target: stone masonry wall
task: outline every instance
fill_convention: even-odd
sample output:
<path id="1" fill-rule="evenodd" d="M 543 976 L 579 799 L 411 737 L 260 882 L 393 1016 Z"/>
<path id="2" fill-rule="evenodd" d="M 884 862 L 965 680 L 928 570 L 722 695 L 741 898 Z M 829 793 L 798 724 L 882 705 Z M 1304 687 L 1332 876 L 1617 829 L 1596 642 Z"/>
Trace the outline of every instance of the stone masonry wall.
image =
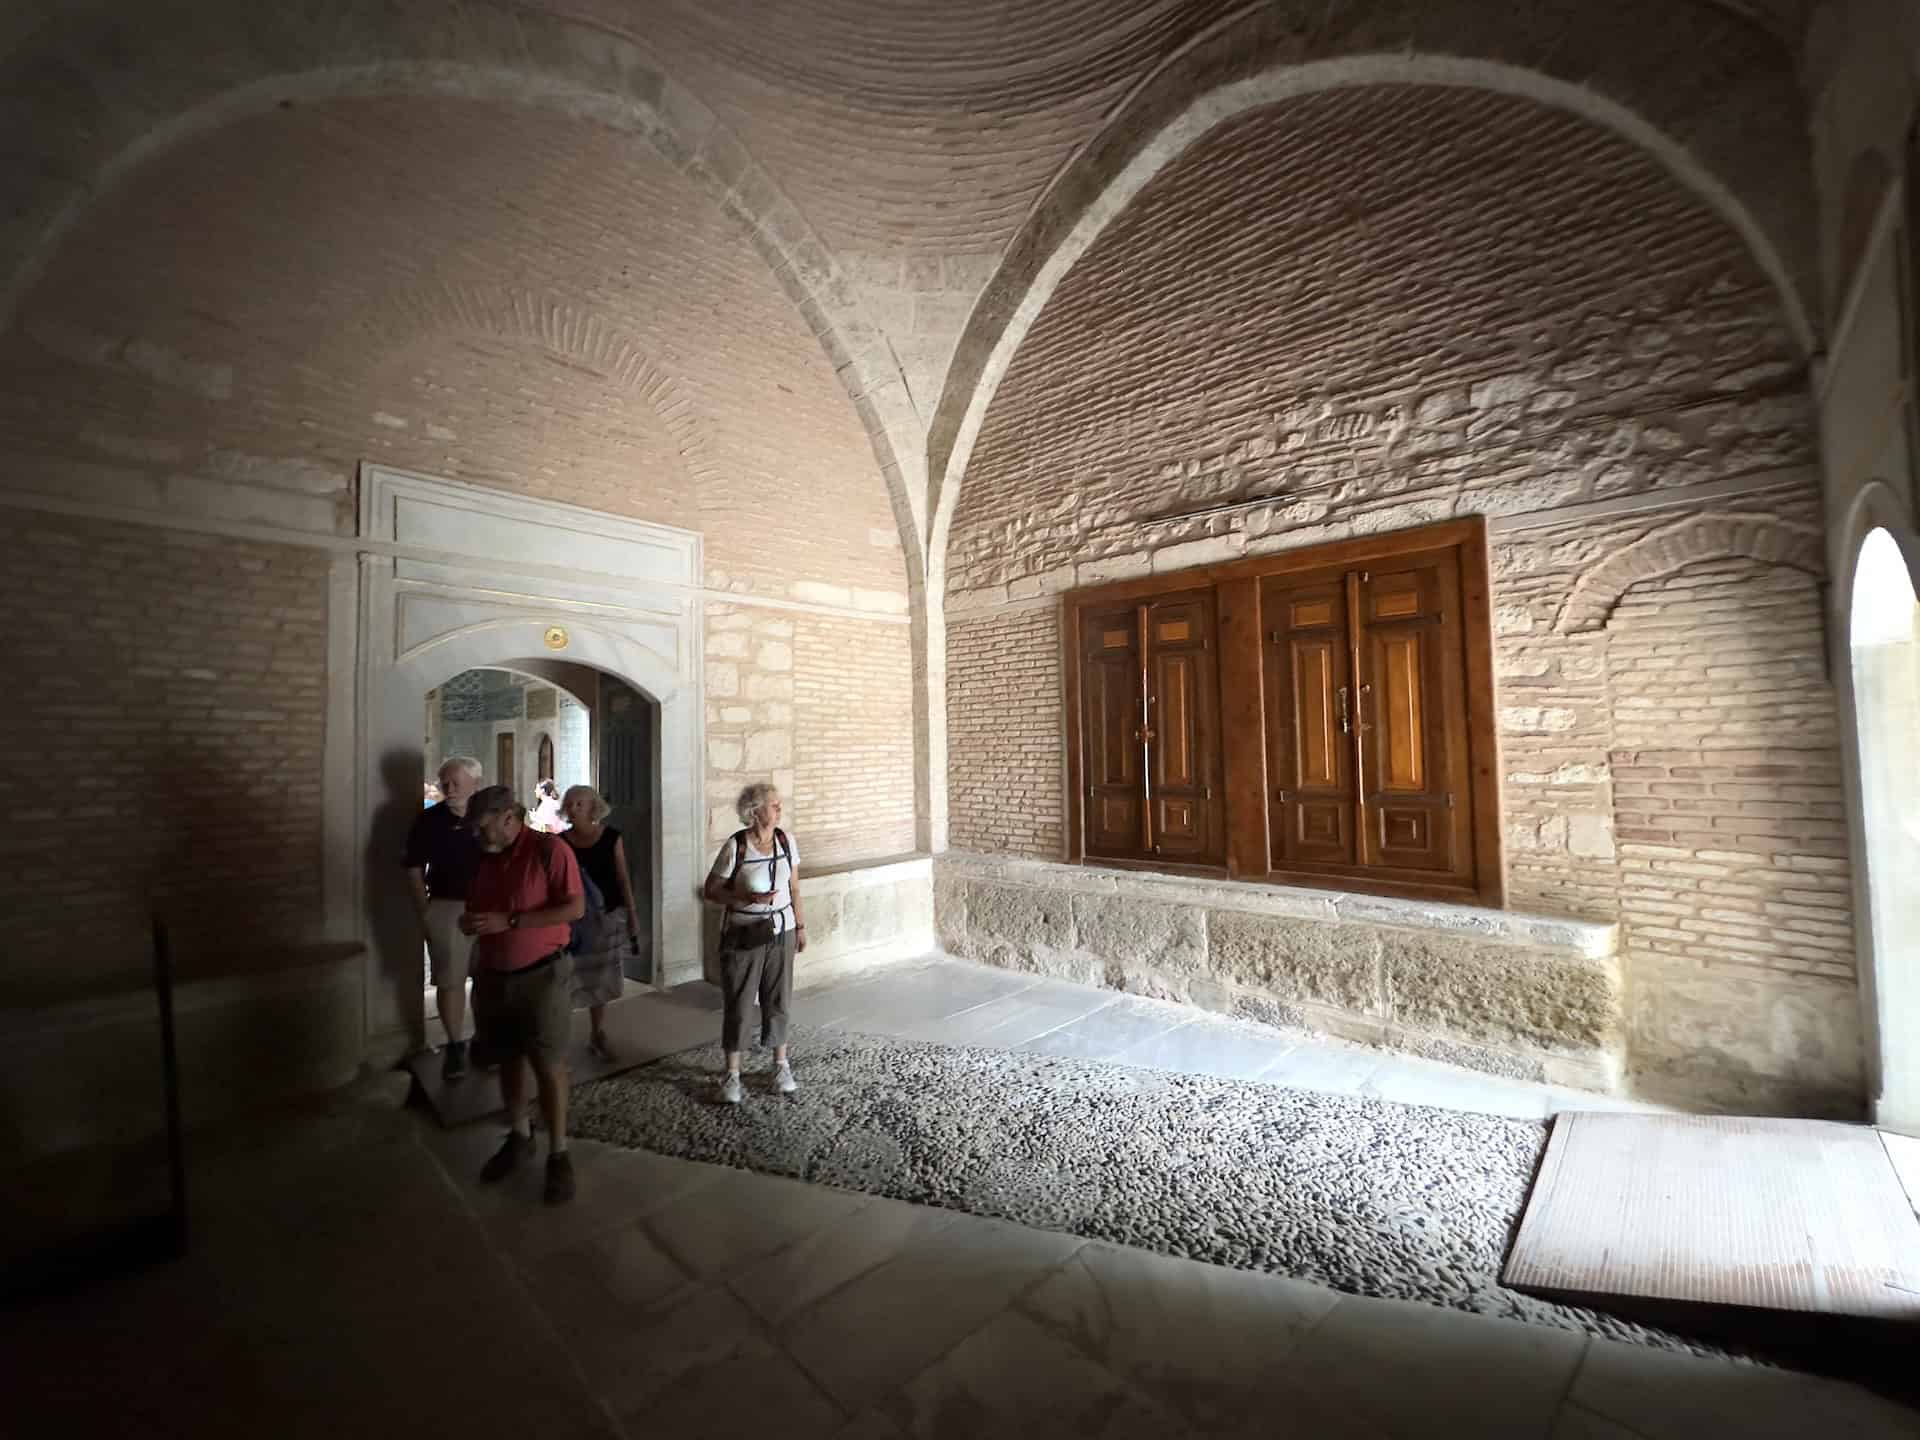
<path id="1" fill-rule="evenodd" d="M 0 614 L 12 639 L 4 752 L 15 760 L 0 772 L 0 803 L 7 820 L 0 911 L 8 916 L 7 987 L 73 990 L 104 978 L 144 977 L 150 970 L 150 905 L 170 921 L 184 967 L 205 947 L 232 947 L 264 932 L 290 940 L 313 939 L 320 919 L 321 794 L 327 558 L 320 552 L 69 518 L 29 517 L 12 522 L 12 563 L 0 570 Z"/>
<path id="2" fill-rule="evenodd" d="M 717 603 L 707 606 L 706 664 L 709 840 L 716 844 L 739 827 L 734 800 L 747 783 L 766 780 L 780 787 L 786 802 L 784 825 L 800 839 L 805 868 L 902 855 L 914 849 L 910 640 L 906 625 L 775 611 Z"/>
<path id="3" fill-rule="evenodd" d="M 986 963 L 1190 1004 L 1257 1023 L 1329 1033 L 1509 1076 L 1609 1091 L 1619 1085 L 1623 1006 L 1614 927 L 1452 906 L 1279 887 L 1268 888 L 950 852 L 935 864 L 935 898 L 939 937 L 947 950 Z"/>

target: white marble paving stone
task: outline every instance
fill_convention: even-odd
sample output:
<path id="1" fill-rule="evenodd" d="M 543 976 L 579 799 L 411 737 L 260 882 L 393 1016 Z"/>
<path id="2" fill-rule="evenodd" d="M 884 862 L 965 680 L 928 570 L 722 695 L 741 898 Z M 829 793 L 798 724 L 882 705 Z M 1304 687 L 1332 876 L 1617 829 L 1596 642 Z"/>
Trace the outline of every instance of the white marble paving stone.
<path id="1" fill-rule="evenodd" d="M 1386 1059 L 1356 1093 L 1404 1104 L 1422 1104 L 1457 1110 L 1522 1119 L 1544 1119 L 1548 1112 L 1548 1093 L 1545 1087 L 1502 1079 L 1415 1060 Z"/>
<path id="2" fill-rule="evenodd" d="M 1031 987 L 1036 977 L 982 967 L 942 964 L 899 974 L 886 974 L 812 1010 L 804 993 L 796 998 L 793 1014 L 798 1022 L 883 1034 L 896 1034 L 905 1026 L 953 1016 Z"/>
<path id="3" fill-rule="evenodd" d="M 928 1241 L 903 1248 L 895 1259 L 863 1274 L 787 1319 L 778 1330 L 784 1348 L 851 1414 L 901 1384 L 1007 1306 L 1020 1293 L 1067 1260 L 1084 1242 L 1077 1238 L 969 1216 L 964 1223 L 946 1227 Z"/>
<path id="4" fill-rule="evenodd" d="M 688 1273 L 636 1223 L 520 1263 L 521 1282 L 566 1343 L 592 1356 L 603 1351 L 609 1338 L 645 1321 L 647 1311 L 688 1289 L 692 1280 Z"/>
<path id="5" fill-rule="evenodd" d="M 790 1358 L 761 1335 L 745 1334 L 730 1353 L 690 1363 L 624 1417 L 629 1435 L 693 1437 L 771 1435 L 783 1440 L 830 1440 L 844 1429 L 846 1416 Z"/>
<path id="6" fill-rule="evenodd" d="M 1302 1340 L 1338 1302 L 1337 1293 L 1307 1283 L 1093 1243 L 1018 1302 L 1019 1308 L 1135 1387 L 1203 1429 L 1233 1428 L 1249 1416 L 1297 1408 L 1298 1386 L 1285 1362 Z"/>
<path id="7" fill-rule="evenodd" d="M 763 1259 L 875 1203 L 873 1197 L 746 1171 L 731 1171 L 719 1181 L 686 1194 L 651 1212 L 644 1224 L 681 1265 L 700 1275 L 720 1276 L 755 1267 Z"/>
<path id="8" fill-rule="evenodd" d="M 693 1371 L 716 1367 L 743 1370 L 742 1354 L 759 1352 L 767 1346 L 763 1329 L 737 1298 L 720 1286 L 705 1283 L 681 1292 L 666 1304 L 603 1326 L 592 1338 L 576 1337 L 568 1344 L 591 1385 L 613 1415 L 636 1418 L 651 1403 Z"/>
<path id="9" fill-rule="evenodd" d="M 1588 1343 L 1586 1336 L 1408 1302 L 1343 1297 L 1286 1359 L 1289 1374 L 1318 1400 L 1392 1435 L 1470 1435 L 1479 1440 L 1537 1440 L 1549 1431 Z"/>
<path id="10" fill-rule="evenodd" d="M 1117 1063 L 1245 1080 L 1260 1079 L 1293 1048 L 1292 1042 L 1278 1036 L 1269 1037 L 1243 1027 L 1197 1019 L 1123 1049 L 1112 1057 Z"/>
<path id="11" fill-rule="evenodd" d="M 985 1436 L 1072 1436 L 1095 1440 L 1164 1440 L 1182 1428 L 1158 1407 L 1108 1370 L 1015 1311 L 998 1315 L 917 1376 L 904 1389 L 900 1402 L 902 1432 L 916 1440 L 972 1440 Z"/>
<path id="12" fill-rule="evenodd" d="M 827 1225 L 732 1277 L 730 1286 L 765 1322 L 778 1324 L 872 1270 L 915 1248 L 934 1243 L 942 1230 L 969 1218 L 955 1211 L 919 1206 L 888 1199 L 876 1199 L 845 1218 Z"/>
<path id="13" fill-rule="evenodd" d="M 1564 1402 L 1547 1440 L 1645 1440 L 1632 1430 L 1597 1415 L 1572 1402 Z"/>
<path id="14" fill-rule="evenodd" d="M 1309 1041 L 1305 1041 L 1282 1054 L 1273 1065 L 1259 1077 L 1263 1082 L 1329 1093 L 1356 1094 L 1380 1068 L 1384 1058 L 1380 1052 Z"/>
<path id="15" fill-rule="evenodd" d="M 1021 1052 L 1085 1059 L 1111 1060 L 1124 1050 L 1163 1034 L 1184 1022 L 1160 1008 L 1118 1000 L 1067 1025 L 1012 1047 Z"/>
<path id="16" fill-rule="evenodd" d="M 717 1183 L 732 1173 L 725 1167 L 677 1159 L 576 1137 L 569 1142 L 576 1179 L 576 1198 L 563 1206 L 545 1205 L 543 1196 L 547 1145 L 539 1139 L 532 1155 L 506 1180 L 484 1185 L 473 1171 L 465 1179 L 464 1190 L 482 1211 L 490 1234 L 502 1247 L 519 1258 L 531 1258 L 577 1241 L 600 1230 L 632 1223 L 686 1193 Z"/>
<path id="17" fill-rule="evenodd" d="M 1920 1432 L 1920 1416 L 1853 1385 L 1784 1370 L 1770 1370 L 1595 1339 L 1566 1397 L 1577 1407 L 1651 1440 L 1802 1440 L 1823 1435 L 1858 1440 L 1913 1440 Z"/>
<path id="18" fill-rule="evenodd" d="M 858 1415 L 834 1435 L 833 1440 L 904 1440 L 903 1432 L 890 1418 L 876 1409 L 869 1409 Z"/>
<path id="19" fill-rule="evenodd" d="M 916 1023 L 891 1032 L 903 1038 L 953 1045 L 1008 1049 L 1087 1016 L 1113 1002 L 1114 997 L 1086 987 L 1068 987 L 1065 994 L 1036 987 L 995 999 L 959 1014 Z"/>

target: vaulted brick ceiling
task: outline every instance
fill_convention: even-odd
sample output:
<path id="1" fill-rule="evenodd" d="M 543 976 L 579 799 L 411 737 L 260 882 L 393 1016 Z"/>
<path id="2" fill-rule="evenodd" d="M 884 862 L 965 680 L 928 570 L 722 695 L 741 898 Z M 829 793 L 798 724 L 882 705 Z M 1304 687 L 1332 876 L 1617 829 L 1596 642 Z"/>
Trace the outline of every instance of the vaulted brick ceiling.
<path id="1" fill-rule="evenodd" d="M 796 573 L 876 590 L 904 591 L 898 533 L 867 442 L 815 338 L 735 225 L 649 148 L 594 124 L 479 102 L 425 98 L 335 99 L 241 119 L 148 164 L 76 229 L 12 331 L 0 336 L 0 430 L 15 457 L 89 456 L 71 472 L 71 499 L 103 494 L 107 465 L 145 464 L 342 496 L 361 458 L 706 531 L 710 580 L 781 592 Z"/>
<path id="2" fill-rule="evenodd" d="M 521 44 L 529 65 L 594 87 L 630 61 L 607 57 L 624 43 L 707 108 L 759 167 L 754 183 L 794 206 L 799 240 L 775 262 L 827 316 L 808 316 L 877 441 L 879 467 L 893 478 L 896 519 L 925 493 L 919 475 L 946 462 L 939 417 L 966 403 L 977 373 L 953 358 L 982 352 L 1014 294 L 986 290 L 1018 239 L 1045 248 L 1035 217 L 1085 204 L 1085 190 L 1058 189 L 1095 142 L 1162 117 L 1116 122 L 1145 88 L 1224 35 L 1227 61 L 1182 77 L 1189 96 L 1232 77 L 1241 26 L 1261 27 L 1243 63 L 1267 67 L 1353 53 L 1485 55 L 1502 64 L 1545 67 L 1635 109 L 1682 146 L 1703 145 L 1704 167 L 1749 205 L 1795 283 L 1813 271 L 1802 203 L 1810 182 L 1798 157 L 1781 162 L 1805 127 L 1792 74 L 1801 0 L 1689 0 L 1683 4 L 1548 0 L 1490 18 L 1474 0 L 1295 0 L 1254 8 L 1219 0 L 1031 0 L 983 7 L 928 0 L 531 0 L 445 9 L 419 0 L 318 0 L 294 12 L 205 0 L 168 11 L 24 0 L 0 26 L 0 52 L 11 51 L 6 114 L 17 178 L 0 196 L 0 226 L 23 274 L 35 271 L 34 227 L 57 226 L 75 198 L 138 171 L 152 134 L 193 146 L 205 116 L 175 131 L 176 107 L 214 104 L 309 65 L 317 72 L 371 75 L 385 59 L 380 36 L 393 29 L 395 67 L 474 64 L 491 73 Z M 558 152 L 547 165 L 581 187 L 583 209 L 604 181 Z M 186 68 L 203 71 L 177 95 L 143 67 Z M 162 42 L 196 25 L 175 55 Z"/>

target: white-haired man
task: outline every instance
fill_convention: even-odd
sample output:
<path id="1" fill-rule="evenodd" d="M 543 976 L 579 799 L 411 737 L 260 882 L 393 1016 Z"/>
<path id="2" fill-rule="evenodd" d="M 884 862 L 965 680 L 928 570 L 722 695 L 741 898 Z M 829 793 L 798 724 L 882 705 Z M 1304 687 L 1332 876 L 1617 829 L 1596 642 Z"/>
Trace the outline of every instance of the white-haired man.
<path id="1" fill-rule="evenodd" d="M 567 948 L 571 923 L 584 915 L 584 891 L 573 849 L 558 837 L 537 832 L 526 824 L 526 811 L 507 786 L 493 786 L 476 792 L 468 816 L 485 852 L 470 890 L 461 929 L 477 938 L 474 995 L 477 1047 L 483 1062 L 497 1061 L 510 1130 L 502 1146 L 480 1171 L 483 1182 L 499 1181 L 516 1168 L 532 1147 L 527 1101 L 527 1071 L 533 1073 L 549 1138 L 545 1198 L 552 1205 L 572 1199 L 574 1182 L 566 1135 L 572 963 Z"/>
<path id="2" fill-rule="evenodd" d="M 423 810 L 410 829 L 403 859 L 425 940 L 439 1014 L 449 1040 L 443 1053 L 442 1076 L 447 1083 L 461 1080 L 468 1070 L 468 1048 L 465 1035 L 467 989 L 474 942 L 459 929 L 469 889 L 482 855 L 481 844 L 467 822 L 468 805 L 482 778 L 481 762 L 467 755 L 445 759 L 438 772 L 442 801 Z"/>

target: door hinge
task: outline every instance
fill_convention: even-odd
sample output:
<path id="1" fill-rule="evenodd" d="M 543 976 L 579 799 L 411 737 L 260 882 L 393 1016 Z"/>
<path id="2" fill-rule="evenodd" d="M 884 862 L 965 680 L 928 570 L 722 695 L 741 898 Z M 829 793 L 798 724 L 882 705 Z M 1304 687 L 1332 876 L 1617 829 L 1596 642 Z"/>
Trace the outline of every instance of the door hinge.
<path id="1" fill-rule="evenodd" d="M 1278 802 L 1283 804 L 1291 802 L 1292 797 L 1292 791 L 1281 789 L 1275 791 L 1275 797 Z"/>
<path id="2" fill-rule="evenodd" d="M 1456 797 L 1454 792 L 1448 792 L 1446 796 L 1446 804 L 1448 809 L 1451 810 L 1455 809 Z"/>
<path id="3" fill-rule="evenodd" d="M 1211 786 L 1203 786 L 1200 793 L 1203 800 L 1211 800 Z"/>

